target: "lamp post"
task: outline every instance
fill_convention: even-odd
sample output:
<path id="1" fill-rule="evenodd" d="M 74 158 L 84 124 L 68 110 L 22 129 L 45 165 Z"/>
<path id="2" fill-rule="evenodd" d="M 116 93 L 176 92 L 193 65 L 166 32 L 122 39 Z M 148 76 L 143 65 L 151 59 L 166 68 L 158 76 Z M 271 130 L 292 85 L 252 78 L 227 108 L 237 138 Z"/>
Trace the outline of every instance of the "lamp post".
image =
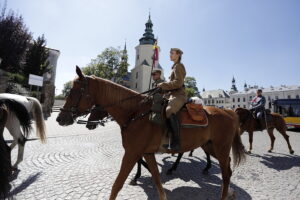
<path id="1" fill-rule="evenodd" d="M 119 69 L 115 68 L 113 70 L 113 82 L 117 83 L 117 78 L 118 70 Z"/>

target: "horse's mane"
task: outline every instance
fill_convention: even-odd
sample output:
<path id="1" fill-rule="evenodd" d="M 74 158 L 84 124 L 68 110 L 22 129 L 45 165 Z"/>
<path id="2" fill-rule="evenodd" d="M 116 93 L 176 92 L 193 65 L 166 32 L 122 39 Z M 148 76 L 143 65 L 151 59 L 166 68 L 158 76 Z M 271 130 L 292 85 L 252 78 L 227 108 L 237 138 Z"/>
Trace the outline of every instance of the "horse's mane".
<path id="1" fill-rule="evenodd" d="M 112 81 L 97 77 L 93 76 L 90 76 L 91 78 L 96 80 L 99 84 L 100 89 L 103 96 L 109 96 L 112 104 L 113 102 L 117 103 L 127 98 L 131 98 L 130 99 L 122 102 L 122 107 L 129 109 L 131 109 L 134 107 L 138 107 L 139 103 L 145 98 L 145 95 L 138 95 L 139 93 L 133 90 L 116 83 L 112 82 Z M 132 98 L 129 97 L 134 97 Z"/>
<path id="2" fill-rule="evenodd" d="M 5 105 L 8 109 L 9 112 L 13 112 L 16 116 L 18 119 L 23 130 L 24 137 L 27 138 L 32 128 L 32 123 L 31 118 L 29 113 L 24 105 L 12 99 L 0 99 L 0 106 L 1 106 Z"/>

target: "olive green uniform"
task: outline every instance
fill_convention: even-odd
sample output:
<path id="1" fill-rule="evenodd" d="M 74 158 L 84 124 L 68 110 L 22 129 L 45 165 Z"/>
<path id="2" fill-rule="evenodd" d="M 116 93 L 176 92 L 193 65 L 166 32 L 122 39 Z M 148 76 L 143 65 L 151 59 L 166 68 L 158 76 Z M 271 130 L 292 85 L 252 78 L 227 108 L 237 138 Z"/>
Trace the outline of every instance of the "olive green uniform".
<path id="1" fill-rule="evenodd" d="M 187 101 L 187 97 L 184 86 L 184 81 L 186 74 L 185 68 L 183 64 L 181 63 L 175 63 L 172 68 L 172 71 L 170 77 L 169 76 L 170 81 L 168 82 L 164 82 L 159 84 L 159 87 L 163 90 L 169 91 L 166 95 L 169 101 L 166 110 L 166 117 L 169 118 L 172 114 L 176 114 L 182 107 L 186 102 Z"/>
<path id="2" fill-rule="evenodd" d="M 152 88 L 156 88 L 158 84 L 164 82 L 164 80 L 160 79 L 156 80 L 152 83 Z"/>

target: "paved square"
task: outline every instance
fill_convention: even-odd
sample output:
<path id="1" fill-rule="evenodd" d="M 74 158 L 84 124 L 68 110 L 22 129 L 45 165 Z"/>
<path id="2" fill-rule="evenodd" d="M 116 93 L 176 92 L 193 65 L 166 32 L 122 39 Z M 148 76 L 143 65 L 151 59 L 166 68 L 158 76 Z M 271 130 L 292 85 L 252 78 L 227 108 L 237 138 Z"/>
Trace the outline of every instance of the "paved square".
<path id="1" fill-rule="evenodd" d="M 119 170 L 123 151 L 121 144 L 120 131 L 118 125 L 113 122 L 108 123 L 105 127 L 101 127 L 89 132 L 84 125 L 76 125 L 65 127 L 60 126 L 54 121 L 58 113 L 53 113 L 46 123 L 48 139 L 46 144 L 41 144 L 37 139 L 26 142 L 24 160 L 19 166 L 20 171 L 17 178 L 12 181 L 11 194 L 17 199 L 23 200 L 30 199 L 36 200 L 83 199 L 93 200 L 100 199 L 108 199 L 112 185 Z M 266 132 L 255 132 L 254 137 L 253 155 L 247 156 L 247 162 L 235 169 L 233 173 L 231 187 L 235 190 L 237 199 L 246 200 L 250 199 L 261 200 L 268 199 L 279 200 L 283 199 L 294 200 L 300 199 L 300 132 L 289 132 L 291 143 L 295 151 L 295 155 L 289 155 L 287 146 L 282 136 L 275 132 L 275 153 L 267 153 L 270 141 Z M 161 173 L 161 178 L 169 200 L 188 200 L 197 199 L 212 200 L 219 199 L 221 179 L 218 163 L 212 158 L 213 164 L 209 175 L 202 175 L 201 170 L 206 166 L 205 155 L 201 149 L 197 149 L 192 158 L 185 154 L 176 172 L 169 176 L 165 175 L 167 170 L 176 159 L 168 154 L 156 155 Z M 135 174 L 136 167 L 130 175 L 117 199 L 150 199 L 158 199 L 157 191 L 153 184 L 149 173 L 144 168 L 137 186 L 131 186 L 127 184 Z M 242 136 L 244 145 L 248 147 L 248 134 Z M 13 161 L 15 161 L 17 151 L 13 149 Z M 5 139 L 11 140 L 10 136 L 5 131 Z M 31 138 L 36 138 L 35 134 L 31 134 Z"/>

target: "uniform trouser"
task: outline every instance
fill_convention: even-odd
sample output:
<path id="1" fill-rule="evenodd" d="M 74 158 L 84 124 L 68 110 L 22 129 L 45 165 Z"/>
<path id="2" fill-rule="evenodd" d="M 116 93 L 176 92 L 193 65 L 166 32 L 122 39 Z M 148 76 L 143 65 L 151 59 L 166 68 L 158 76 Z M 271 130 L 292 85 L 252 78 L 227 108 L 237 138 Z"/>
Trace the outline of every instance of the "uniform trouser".
<path id="1" fill-rule="evenodd" d="M 172 114 L 176 114 L 183 106 L 186 103 L 187 99 L 184 95 L 180 95 L 176 96 L 171 95 L 168 100 L 169 100 L 168 104 L 166 108 L 166 117 L 169 118 Z"/>

